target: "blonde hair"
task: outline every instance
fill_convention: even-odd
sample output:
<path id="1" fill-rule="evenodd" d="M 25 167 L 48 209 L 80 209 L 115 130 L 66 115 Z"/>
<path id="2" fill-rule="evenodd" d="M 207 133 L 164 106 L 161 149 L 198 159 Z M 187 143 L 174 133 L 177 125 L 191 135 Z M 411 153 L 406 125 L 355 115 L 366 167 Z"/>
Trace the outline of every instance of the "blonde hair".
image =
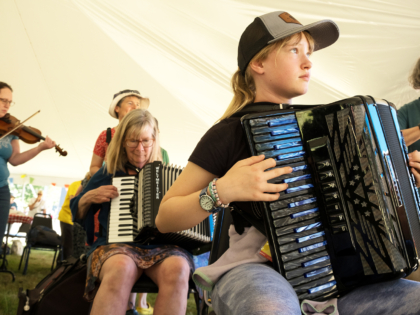
<path id="1" fill-rule="evenodd" d="M 411 74 L 408 79 L 411 86 L 415 89 L 420 89 L 420 57 L 417 61 L 415 66 Z"/>
<path id="2" fill-rule="evenodd" d="M 148 163 L 155 161 L 162 161 L 162 158 L 160 150 L 160 143 L 159 134 L 155 119 L 147 110 L 141 109 L 136 109 L 129 112 L 121 121 L 107 150 L 106 157 L 106 169 L 109 174 L 115 174 L 117 171 L 121 171 L 125 172 L 125 166 L 128 161 L 128 158 L 124 148 L 125 140 L 130 137 L 137 139 L 146 127 L 150 127 L 152 130 L 152 134 L 154 142 L 150 156 L 147 162 Z"/>
<path id="3" fill-rule="evenodd" d="M 235 72 L 231 80 L 231 84 L 234 94 L 233 98 L 226 111 L 218 121 L 228 118 L 241 109 L 254 101 L 256 92 L 255 84 L 250 67 L 247 66 L 244 77 L 239 69 Z M 272 51 L 276 50 L 279 51 L 282 47 L 291 42 L 291 44 L 298 44 L 304 35 L 309 44 L 309 49 L 311 53 L 314 49 L 315 43 L 313 37 L 307 32 L 301 32 L 287 37 L 266 46 L 255 55 L 250 62 L 255 62 L 264 61 Z"/>

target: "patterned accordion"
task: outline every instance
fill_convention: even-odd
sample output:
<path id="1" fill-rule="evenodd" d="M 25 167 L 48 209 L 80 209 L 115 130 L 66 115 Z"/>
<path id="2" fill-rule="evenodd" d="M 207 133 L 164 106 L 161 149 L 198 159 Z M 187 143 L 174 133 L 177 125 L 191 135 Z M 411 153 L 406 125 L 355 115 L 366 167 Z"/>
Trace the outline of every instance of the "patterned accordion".
<path id="1" fill-rule="evenodd" d="M 131 242 L 136 242 L 142 244 L 150 244 L 177 245 L 185 249 L 193 251 L 196 254 L 209 249 L 213 235 L 213 220 L 211 216 L 191 229 L 174 233 L 161 233 L 156 229 L 155 221 L 162 198 L 181 172 L 180 168 L 164 165 L 161 162 L 157 161 L 145 165 L 138 175 L 128 176 L 114 177 L 111 184 L 118 188 L 119 196 L 111 200 L 110 212 L 108 226 L 108 243 Z"/>
<path id="2" fill-rule="evenodd" d="M 269 180 L 274 183 L 288 183 L 288 187 L 276 202 L 256 203 L 256 213 L 263 217 L 274 266 L 291 284 L 300 299 L 324 300 L 344 293 L 353 288 L 366 284 L 405 276 L 417 269 L 420 244 L 419 199 L 413 176 L 409 171 L 407 151 L 398 123 L 395 109 L 385 101 L 366 96 L 358 96 L 326 105 L 294 108 L 242 116 L 242 122 L 252 155 L 264 154 L 266 158 L 275 158 L 278 167 L 291 166 L 294 172 Z"/>

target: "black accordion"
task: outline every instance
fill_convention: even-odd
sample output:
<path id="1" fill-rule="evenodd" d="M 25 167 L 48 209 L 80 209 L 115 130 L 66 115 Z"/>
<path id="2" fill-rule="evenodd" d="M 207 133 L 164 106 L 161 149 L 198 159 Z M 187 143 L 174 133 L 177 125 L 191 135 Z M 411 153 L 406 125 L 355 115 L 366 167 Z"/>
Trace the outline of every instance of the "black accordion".
<path id="1" fill-rule="evenodd" d="M 256 212 L 263 217 L 273 262 L 274 268 L 284 276 L 292 286 L 300 299 L 323 300 L 343 294 L 351 289 L 365 284 L 407 276 L 418 267 L 418 254 L 420 246 L 419 199 L 413 176 L 408 169 L 408 153 L 398 124 L 396 110 L 385 101 L 366 96 L 357 96 L 326 105 L 314 106 L 292 106 L 286 109 L 247 115 L 241 118 L 252 155 L 264 154 L 266 158 L 274 158 L 278 167 L 291 166 L 294 172 L 269 180 L 273 183 L 288 183 L 288 187 L 280 196 L 277 201 L 256 203 Z"/>
<path id="2" fill-rule="evenodd" d="M 113 177 L 111 184 L 118 188 L 119 196 L 111 200 L 108 228 L 108 234 L 107 239 L 108 243 L 133 242 L 145 244 L 177 245 L 185 249 L 190 250 L 197 254 L 201 252 L 209 250 L 213 234 L 213 220 L 211 216 L 192 228 L 187 230 L 173 233 L 160 233 L 156 227 L 155 222 L 161 200 L 181 172 L 181 168 L 165 165 L 158 161 L 144 165 L 138 175 L 129 176 Z"/>

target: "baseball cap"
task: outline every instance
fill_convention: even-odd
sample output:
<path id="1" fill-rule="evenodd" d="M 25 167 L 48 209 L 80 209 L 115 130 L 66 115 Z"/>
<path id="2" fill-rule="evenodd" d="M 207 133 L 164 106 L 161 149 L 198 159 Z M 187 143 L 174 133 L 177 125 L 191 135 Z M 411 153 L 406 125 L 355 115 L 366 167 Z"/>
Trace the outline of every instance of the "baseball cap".
<path id="1" fill-rule="evenodd" d="M 308 25 L 303 25 L 287 12 L 281 11 L 276 11 L 257 17 L 245 30 L 240 39 L 238 49 L 238 66 L 243 76 L 249 63 L 256 54 L 267 45 L 294 34 L 306 31 L 314 38 L 315 44 L 314 51 L 327 47 L 336 42 L 339 36 L 339 27 L 332 21 L 327 19 L 312 23 Z"/>

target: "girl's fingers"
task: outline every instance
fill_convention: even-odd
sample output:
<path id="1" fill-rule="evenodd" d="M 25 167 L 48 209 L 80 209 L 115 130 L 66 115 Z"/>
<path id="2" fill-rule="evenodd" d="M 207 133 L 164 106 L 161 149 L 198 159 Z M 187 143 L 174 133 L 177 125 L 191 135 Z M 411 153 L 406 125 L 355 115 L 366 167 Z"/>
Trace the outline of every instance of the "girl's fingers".
<path id="1" fill-rule="evenodd" d="M 260 155 L 258 156 L 253 156 L 249 158 L 242 160 L 238 161 L 235 165 L 243 167 L 244 166 L 250 166 L 257 163 L 262 162 L 265 157 L 264 155 Z"/>
<path id="2" fill-rule="evenodd" d="M 264 190 L 265 193 L 277 193 L 286 190 L 288 188 L 288 184 L 267 184 L 267 185 Z"/>
<path id="3" fill-rule="evenodd" d="M 285 167 L 281 168 L 276 168 L 266 172 L 265 173 L 267 180 L 275 178 L 281 176 L 285 174 L 288 174 L 292 172 L 294 170 L 290 167 Z"/>

